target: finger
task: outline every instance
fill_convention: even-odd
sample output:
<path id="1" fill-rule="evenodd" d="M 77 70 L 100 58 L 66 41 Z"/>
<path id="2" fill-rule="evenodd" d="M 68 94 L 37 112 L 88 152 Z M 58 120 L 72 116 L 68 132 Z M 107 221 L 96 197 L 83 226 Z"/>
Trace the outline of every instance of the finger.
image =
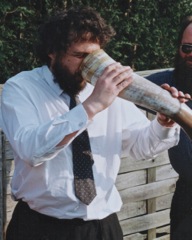
<path id="1" fill-rule="evenodd" d="M 166 83 L 165 83 L 160 86 L 166 90 L 169 90 L 170 89 L 170 85 Z"/>
<path id="2" fill-rule="evenodd" d="M 186 99 L 191 100 L 191 95 L 187 93 L 186 92 L 185 97 Z"/>
<path id="3" fill-rule="evenodd" d="M 179 91 L 178 94 L 179 95 L 178 98 L 181 103 L 183 103 L 187 101 L 185 98 L 185 96 L 183 92 L 181 91 Z"/>
<path id="4" fill-rule="evenodd" d="M 176 123 L 171 119 L 165 115 L 163 114 L 158 113 L 157 115 L 157 119 L 158 121 L 162 126 L 171 127 Z"/>
<path id="5" fill-rule="evenodd" d="M 106 67 L 103 72 L 102 75 L 104 78 L 109 77 L 113 78 L 117 75 L 122 71 L 123 67 L 119 62 L 114 62 L 116 63 L 113 63 Z"/>
<path id="6" fill-rule="evenodd" d="M 178 97 L 178 91 L 175 87 L 171 87 L 169 84 L 165 83 L 166 84 L 162 84 L 161 87 L 166 90 L 170 92 L 173 97 Z"/>
<path id="7" fill-rule="evenodd" d="M 129 67 L 124 67 L 122 71 L 123 72 L 121 72 L 115 77 L 113 79 L 114 84 L 118 85 L 120 84 L 125 80 L 130 78 L 131 76 L 132 78 L 132 72 L 133 72 L 131 68 Z"/>
<path id="8" fill-rule="evenodd" d="M 108 78 L 108 79 L 110 78 L 113 82 L 113 83 L 117 85 L 123 81 L 124 79 L 129 78 L 133 71 L 132 70 L 129 66 L 123 66 L 119 63 L 114 63 L 105 68 L 103 75 L 102 73 L 102 78 Z"/>
<path id="9" fill-rule="evenodd" d="M 133 79 L 132 80 L 132 76 L 128 77 L 130 78 L 125 79 L 117 85 L 117 89 L 119 93 L 120 92 L 125 88 L 128 87 L 130 83 L 131 83 Z"/>
<path id="10" fill-rule="evenodd" d="M 178 97 L 179 95 L 179 94 L 178 90 L 174 87 L 170 87 L 170 90 L 169 90 L 173 97 Z"/>
<path id="11" fill-rule="evenodd" d="M 158 115 L 158 120 L 163 121 L 164 121 L 168 118 L 163 114 L 158 113 L 157 117 Z"/>
<path id="12" fill-rule="evenodd" d="M 100 79 L 102 80 L 109 79 L 113 79 L 111 78 L 115 77 L 122 67 L 122 65 L 118 62 L 114 62 L 116 63 L 113 63 L 106 67 L 100 76 L 98 80 Z"/>
<path id="13" fill-rule="evenodd" d="M 187 93 L 188 94 L 185 94 L 181 91 L 179 91 L 179 97 L 178 98 L 181 103 L 184 103 L 190 100 L 192 100 L 191 97 L 191 95 Z"/>

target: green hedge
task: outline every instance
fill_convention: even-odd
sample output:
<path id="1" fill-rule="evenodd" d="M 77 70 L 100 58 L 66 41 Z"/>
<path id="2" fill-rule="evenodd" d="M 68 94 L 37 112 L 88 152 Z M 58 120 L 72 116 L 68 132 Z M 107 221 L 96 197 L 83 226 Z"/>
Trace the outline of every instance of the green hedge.
<path id="1" fill-rule="evenodd" d="M 51 14 L 55 9 L 67 8 L 73 5 L 88 5 L 96 8 L 107 21 L 116 29 L 117 35 L 110 43 L 107 48 L 107 52 L 115 59 L 125 65 L 129 65 L 134 69 L 138 71 L 140 70 L 161 68 L 172 67 L 178 30 L 181 19 L 186 15 L 191 13 L 192 1 L 190 0 L 112 0 L 101 0 L 97 1 L 93 0 L 76 1 L 48 0 L 8 0 L 1 0 L 0 5 L 0 83 L 4 83 L 9 77 L 23 70 L 27 70 L 40 65 L 34 55 L 34 42 L 36 38 L 37 28 L 47 14 Z"/>

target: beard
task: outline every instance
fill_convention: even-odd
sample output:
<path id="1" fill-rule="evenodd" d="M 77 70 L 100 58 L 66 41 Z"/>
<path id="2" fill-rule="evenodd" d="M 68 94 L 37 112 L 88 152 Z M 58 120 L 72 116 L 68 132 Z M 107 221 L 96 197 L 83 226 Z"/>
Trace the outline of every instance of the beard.
<path id="1" fill-rule="evenodd" d="M 175 65 L 174 76 L 176 81 L 176 85 L 177 89 L 186 93 L 192 94 L 192 65 L 190 65 L 186 62 L 188 61 L 192 61 L 192 57 L 188 57 L 182 58 L 179 53 L 176 56 L 175 61 Z"/>
<path id="2" fill-rule="evenodd" d="M 54 76 L 54 82 L 58 83 L 61 89 L 66 93 L 71 96 L 75 96 L 86 87 L 86 82 L 82 77 L 80 71 L 78 71 L 73 74 L 70 72 L 67 66 L 63 66 L 61 62 L 60 57 L 57 56 L 54 63 L 52 67 L 52 71 Z"/>

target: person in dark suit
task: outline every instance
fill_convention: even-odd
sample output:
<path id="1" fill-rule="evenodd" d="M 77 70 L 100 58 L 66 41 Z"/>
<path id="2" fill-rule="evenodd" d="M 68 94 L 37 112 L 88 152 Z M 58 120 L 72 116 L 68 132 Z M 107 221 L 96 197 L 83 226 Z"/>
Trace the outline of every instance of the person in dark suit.
<path id="1" fill-rule="evenodd" d="M 192 142 L 183 130 L 181 130 L 180 135 L 180 140 L 178 145 L 173 147 L 168 150 L 170 161 L 174 169 L 179 175 L 172 201 L 171 206 L 170 218 L 171 234 L 171 240 L 192 240 Z M 180 31 L 178 35 L 177 50 L 175 58 L 175 65 L 173 70 L 168 70 L 156 73 L 146 77 L 149 80 L 159 85 L 167 83 L 172 86 L 175 86 L 178 90 L 192 94 L 192 15 L 184 18 L 181 24 Z M 186 104 L 192 109 L 192 102 L 190 99 Z"/>

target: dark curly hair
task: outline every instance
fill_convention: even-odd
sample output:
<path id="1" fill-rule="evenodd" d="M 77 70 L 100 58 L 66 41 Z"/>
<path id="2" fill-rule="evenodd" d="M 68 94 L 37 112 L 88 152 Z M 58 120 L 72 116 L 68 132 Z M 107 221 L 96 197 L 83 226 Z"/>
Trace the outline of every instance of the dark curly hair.
<path id="1" fill-rule="evenodd" d="M 100 15 L 100 14 L 90 7 L 75 7 L 57 13 L 52 17 L 44 24 L 39 28 L 39 41 L 37 47 L 37 55 L 43 63 L 49 65 L 50 61 L 48 54 L 53 53 L 58 53 L 62 51 L 66 52 L 70 45 L 75 42 L 80 41 L 85 41 L 98 42 L 102 48 L 110 41 L 111 37 L 115 35 L 115 31 L 111 26 L 107 25 L 104 19 Z"/>
<path id="2" fill-rule="evenodd" d="M 178 47 L 180 46 L 183 36 L 183 34 L 185 30 L 192 22 L 192 15 L 187 15 L 189 16 L 185 16 L 181 22 L 180 29 L 178 36 L 177 43 Z"/>

